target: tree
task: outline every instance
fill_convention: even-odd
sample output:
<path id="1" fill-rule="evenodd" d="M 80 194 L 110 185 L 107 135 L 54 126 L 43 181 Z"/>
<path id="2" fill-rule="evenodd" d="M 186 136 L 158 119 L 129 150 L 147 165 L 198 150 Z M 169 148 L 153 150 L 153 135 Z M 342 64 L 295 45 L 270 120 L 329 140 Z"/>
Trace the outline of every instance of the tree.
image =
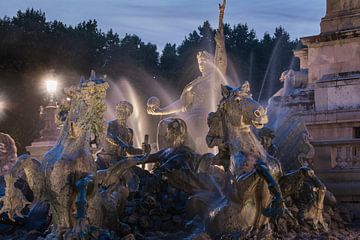
<path id="1" fill-rule="evenodd" d="M 199 26 L 198 29 L 200 36 L 199 49 L 204 50 L 210 53 L 214 54 L 215 44 L 214 38 L 215 34 L 215 32 L 208 21 L 205 21 L 202 26 Z"/>
<path id="2" fill-rule="evenodd" d="M 173 44 L 167 43 L 164 48 L 161 55 L 160 60 L 160 65 L 159 67 L 162 77 L 173 83 L 173 84 L 176 83 L 176 79 L 179 74 L 178 70 L 179 68 L 179 56 L 177 55 L 176 44 Z"/>

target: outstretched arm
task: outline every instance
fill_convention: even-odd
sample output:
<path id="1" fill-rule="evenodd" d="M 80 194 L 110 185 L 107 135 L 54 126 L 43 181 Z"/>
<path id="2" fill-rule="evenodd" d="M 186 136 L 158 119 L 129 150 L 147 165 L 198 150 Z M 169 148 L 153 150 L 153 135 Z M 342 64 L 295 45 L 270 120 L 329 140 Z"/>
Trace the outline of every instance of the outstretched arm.
<path id="1" fill-rule="evenodd" d="M 157 106 L 149 105 L 148 103 L 147 113 L 153 115 L 167 115 L 175 113 L 183 112 L 188 111 L 188 108 L 193 104 L 194 98 L 194 93 L 191 91 L 193 86 L 191 85 L 198 79 L 196 79 L 190 83 L 186 86 L 185 87 L 179 99 L 167 106 L 163 108 L 161 108 Z"/>
<path id="2" fill-rule="evenodd" d="M 226 1 L 227 0 L 223 0 L 223 4 L 219 4 L 219 11 L 220 9 L 219 18 L 219 27 L 215 35 L 216 48 L 215 51 L 215 64 L 219 70 L 219 74 L 220 72 L 224 77 L 226 75 L 227 63 L 227 55 L 225 45 L 225 39 L 223 29 L 223 19 L 225 11 Z"/>
<path id="3" fill-rule="evenodd" d="M 186 111 L 186 107 L 183 102 L 182 98 L 179 99 L 167 106 L 162 108 L 158 108 L 150 107 L 148 105 L 147 112 L 148 114 L 155 115 L 168 115 L 181 112 L 185 112 Z"/>
<path id="4" fill-rule="evenodd" d="M 150 150 L 151 150 L 150 146 L 146 146 L 145 149 L 145 153 L 142 155 L 136 155 L 123 158 L 110 168 L 102 170 L 98 170 L 97 172 L 98 182 L 103 185 L 105 186 L 109 186 L 117 182 L 119 178 L 124 172 L 133 167 L 137 165 L 147 163 L 148 158 L 150 154 Z"/>

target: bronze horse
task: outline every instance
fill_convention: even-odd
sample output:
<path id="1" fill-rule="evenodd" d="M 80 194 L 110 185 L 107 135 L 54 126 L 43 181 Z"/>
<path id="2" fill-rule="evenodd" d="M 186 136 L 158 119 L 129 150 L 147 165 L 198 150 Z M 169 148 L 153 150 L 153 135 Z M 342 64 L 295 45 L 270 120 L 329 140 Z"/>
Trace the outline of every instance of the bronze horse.
<path id="1" fill-rule="evenodd" d="M 249 234 L 249 229 L 257 231 L 266 227 L 270 217 L 277 218 L 285 213 L 294 220 L 293 216 L 286 208 L 282 202 L 282 198 L 294 195 L 305 185 L 305 181 L 309 181 L 311 185 L 320 189 L 315 194 L 315 200 L 305 200 L 306 207 L 298 217 L 300 221 L 307 219 L 311 220 L 315 228 L 320 223 L 326 231 L 327 226 L 323 219 L 322 214 L 325 187 L 310 168 L 305 166 L 289 173 L 283 174 L 281 163 L 266 152 L 252 131 L 251 126 L 258 129 L 263 127 L 268 121 L 265 108 L 251 98 L 249 83 L 246 82 L 242 87 L 237 89 L 227 86 L 222 86 L 222 99 L 216 112 L 209 114 L 209 132 L 206 139 L 209 147 L 219 146 L 219 152 L 217 157 L 229 174 L 229 186 L 225 195 L 233 201 L 214 209 L 212 216 L 209 229 L 218 229 L 218 231 L 232 232 L 242 230 Z M 234 221 L 227 221 L 230 217 Z"/>
<path id="2" fill-rule="evenodd" d="M 209 114 L 209 132 L 206 138 L 209 147 L 219 146 L 220 158 L 227 158 L 220 161 L 227 165 L 227 184 L 221 200 L 210 210 L 208 218 L 208 228 L 210 232 L 223 234 L 237 232 L 242 232 L 247 235 L 264 230 L 264 236 L 271 235 L 271 231 L 268 231 L 267 226 L 270 217 L 276 217 L 284 213 L 281 191 L 277 181 L 282 174 L 281 165 L 277 160 L 268 155 L 252 131 L 251 127 L 262 128 L 268 121 L 266 113 L 266 109 L 253 99 L 250 93 L 250 89 L 247 82 L 240 88 L 235 88 L 228 86 L 222 86 L 222 98 L 216 112 Z"/>

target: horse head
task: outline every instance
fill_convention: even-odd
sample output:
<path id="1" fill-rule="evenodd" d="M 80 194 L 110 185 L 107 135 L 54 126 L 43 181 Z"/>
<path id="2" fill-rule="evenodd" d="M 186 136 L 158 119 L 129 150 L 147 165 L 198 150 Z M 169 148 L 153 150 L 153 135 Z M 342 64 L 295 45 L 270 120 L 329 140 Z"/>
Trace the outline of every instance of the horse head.
<path id="1" fill-rule="evenodd" d="M 248 129 L 252 126 L 259 129 L 268 123 L 267 110 L 259 103 L 253 99 L 250 93 L 250 87 L 248 82 L 245 82 L 241 88 L 234 88 L 230 86 L 226 85 L 222 85 L 222 99 L 220 105 L 224 111 L 228 120 L 233 127 L 239 127 L 243 129 Z"/>

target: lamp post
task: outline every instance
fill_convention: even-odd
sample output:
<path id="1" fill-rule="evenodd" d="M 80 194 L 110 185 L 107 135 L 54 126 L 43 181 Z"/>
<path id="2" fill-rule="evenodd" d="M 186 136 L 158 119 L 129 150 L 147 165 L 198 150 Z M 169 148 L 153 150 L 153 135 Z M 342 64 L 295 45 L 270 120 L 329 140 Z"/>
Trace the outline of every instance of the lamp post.
<path id="1" fill-rule="evenodd" d="M 40 117 L 44 124 L 44 128 L 40 132 L 40 138 L 36 139 L 31 145 L 26 147 L 27 151 L 33 156 L 39 159 L 42 159 L 42 155 L 52 147 L 54 146 L 57 140 L 59 133 L 59 129 L 56 123 L 56 119 L 57 107 L 55 95 L 57 90 L 58 85 L 58 81 L 52 76 L 46 78 L 44 82 L 46 87 L 46 89 L 49 99 L 45 107 L 41 106 L 40 109 Z"/>
<path id="2" fill-rule="evenodd" d="M 54 78 L 50 78 L 45 81 L 46 85 L 46 88 L 49 95 L 49 101 L 46 107 L 41 107 L 40 114 L 41 119 L 44 121 L 45 125 L 43 129 L 40 132 L 41 137 L 40 138 L 41 140 L 50 141 L 56 140 L 59 132 L 57 126 L 55 119 L 56 114 L 57 110 L 57 107 L 55 99 L 55 94 L 57 89 L 58 83 Z"/>

